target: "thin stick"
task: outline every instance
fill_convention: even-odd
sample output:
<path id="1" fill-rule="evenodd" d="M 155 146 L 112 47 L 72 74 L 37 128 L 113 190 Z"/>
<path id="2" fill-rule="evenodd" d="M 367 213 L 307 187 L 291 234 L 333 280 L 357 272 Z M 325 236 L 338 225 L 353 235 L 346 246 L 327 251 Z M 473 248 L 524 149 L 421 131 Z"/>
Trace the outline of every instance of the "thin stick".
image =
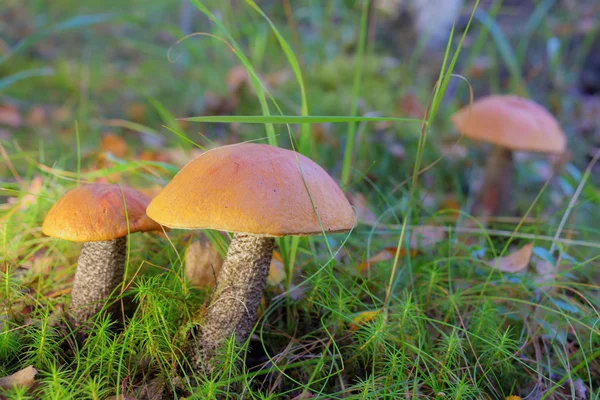
<path id="1" fill-rule="evenodd" d="M 593 158 L 588 165 L 580 182 L 574 194 L 569 203 L 566 211 L 560 223 L 553 240 L 550 250 L 551 255 L 555 251 L 557 243 L 568 218 L 572 211 L 589 177 L 594 166 L 600 158 L 600 149 L 598 149 L 595 154 Z"/>

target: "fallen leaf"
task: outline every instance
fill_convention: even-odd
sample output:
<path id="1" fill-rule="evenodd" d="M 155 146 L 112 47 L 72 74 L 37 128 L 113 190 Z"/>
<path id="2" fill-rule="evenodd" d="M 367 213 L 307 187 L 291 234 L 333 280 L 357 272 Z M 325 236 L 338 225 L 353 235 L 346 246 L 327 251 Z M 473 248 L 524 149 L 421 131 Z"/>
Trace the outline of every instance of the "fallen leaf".
<path id="1" fill-rule="evenodd" d="M 268 284 L 272 286 L 276 286 L 280 284 L 284 280 L 285 276 L 284 265 L 283 260 L 280 254 L 276 251 L 274 251 L 270 265 L 269 272 L 267 280 Z"/>
<path id="2" fill-rule="evenodd" d="M 187 279 L 190 283 L 190 285 L 198 287 L 205 286 L 214 287 L 218 275 L 223 263 L 223 259 L 207 238 L 201 238 L 200 240 L 194 241 L 188 246 L 185 257 L 185 274 Z"/>
<path id="3" fill-rule="evenodd" d="M 101 142 L 101 146 L 104 151 L 112 153 L 115 156 L 121 158 L 125 157 L 129 152 L 129 148 L 126 142 L 119 136 L 111 132 L 107 132 L 102 135 Z"/>
<path id="4" fill-rule="evenodd" d="M 518 396 L 514 396 L 510 395 L 512 396 L 508 396 L 504 399 L 507 400 L 520 400 L 522 399 Z"/>
<path id="5" fill-rule="evenodd" d="M 501 271 L 514 273 L 519 272 L 527 268 L 531 258 L 533 251 L 533 243 L 530 243 L 504 257 L 499 257 L 491 261 L 490 262 L 490 266 Z"/>
<path id="6" fill-rule="evenodd" d="M 9 104 L 0 105 L 0 124 L 9 126 L 15 128 L 19 128 L 22 124 L 22 118 L 17 107 Z"/>
<path id="7" fill-rule="evenodd" d="M 29 366 L 11 375 L 4 377 L 0 377 L 0 387 L 4 389 L 10 389 L 14 387 L 24 388 L 28 388 L 34 385 L 35 381 L 34 378 L 38 372 L 33 366 Z"/>
<path id="8" fill-rule="evenodd" d="M 357 216 L 359 221 L 364 222 L 368 224 L 372 224 L 376 223 L 377 219 L 376 215 L 370 210 L 367 204 L 367 200 L 365 196 L 361 193 L 357 192 L 347 192 L 346 196 L 351 205 L 356 209 Z"/>
<path id="9" fill-rule="evenodd" d="M 353 332 L 357 330 L 362 326 L 372 321 L 381 311 L 379 308 L 378 310 L 364 311 L 359 313 L 352 318 L 352 323 L 349 324 L 349 330 Z"/>

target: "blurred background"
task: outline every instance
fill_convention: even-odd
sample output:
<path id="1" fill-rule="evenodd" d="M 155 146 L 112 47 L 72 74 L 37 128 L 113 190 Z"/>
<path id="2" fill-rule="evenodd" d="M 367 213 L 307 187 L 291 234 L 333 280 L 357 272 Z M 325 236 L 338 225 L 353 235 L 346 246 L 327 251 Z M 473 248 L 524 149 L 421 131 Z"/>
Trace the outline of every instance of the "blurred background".
<path id="1" fill-rule="evenodd" d="M 189 1 L 30 1 L 4 0 L 0 15 L 0 139 L 9 154 L 16 143 L 45 163 L 74 168 L 75 123 L 80 131 L 81 153 L 84 157 L 101 148 L 102 137 L 111 134 L 128 143 L 128 157 L 147 159 L 170 157 L 157 150 L 188 146 L 179 137 L 161 127 L 176 124 L 191 140 L 203 145 L 260 138 L 265 127 L 257 125 L 175 123 L 172 118 L 222 114 L 259 115 L 262 111 L 237 58 L 222 40 L 226 33 Z M 301 65 L 310 115 L 374 115 L 422 118 L 440 70 L 452 24 L 456 20 L 451 56 L 467 25 L 474 6 L 474 1 L 374 0 L 365 7 L 361 1 L 263 1 L 257 2 L 288 41 Z M 535 1 L 480 1 L 453 72 L 470 81 L 476 97 L 491 93 L 513 93 L 528 96 L 545 105 L 558 118 L 569 137 L 570 161 L 583 169 L 598 142 L 600 72 L 599 7 L 597 1 L 575 0 Z M 240 45 L 285 114 L 300 115 L 301 102 L 298 84 L 277 39 L 263 17 L 242 1 L 203 1 L 206 7 Z M 359 130 L 353 169 L 384 179 L 402 179 L 404 168 L 413 165 L 411 146 L 418 141 L 420 124 L 367 124 Z M 462 79 L 452 79 L 427 145 L 436 149 L 426 153 L 435 159 L 455 139 L 447 115 L 469 101 L 468 87 Z M 313 124 L 314 157 L 338 174 L 348 127 L 344 124 Z M 366 46 L 359 93 L 353 95 L 362 13 L 368 7 Z M 0 177 L 11 180 L 7 164 L 0 166 Z M 442 162 L 461 157 L 463 144 Z M 192 36 L 177 44 L 184 36 L 198 31 L 215 36 Z M 15 169 L 27 168 L 27 163 L 14 162 Z M 284 126 L 277 126 L 279 135 L 287 132 Z"/>

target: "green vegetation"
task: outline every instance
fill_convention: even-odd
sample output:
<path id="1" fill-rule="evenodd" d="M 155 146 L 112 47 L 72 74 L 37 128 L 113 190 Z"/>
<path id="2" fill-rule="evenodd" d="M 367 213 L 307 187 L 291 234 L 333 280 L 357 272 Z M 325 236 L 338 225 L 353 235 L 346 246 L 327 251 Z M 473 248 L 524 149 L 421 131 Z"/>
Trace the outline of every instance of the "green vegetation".
<path id="1" fill-rule="evenodd" d="M 0 390 L 0 399 L 82 399 L 134 398 L 371 399 L 426 398 L 498 399 L 513 395 L 535 398 L 600 398 L 600 212 L 600 181 L 589 130 L 600 130 L 596 113 L 586 114 L 592 100 L 577 93 L 578 73 L 600 27 L 597 17 L 585 30 L 572 28 L 586 16 L 587 0 L 575 8 L 538 0 L 516 25 L 500 0 L 471 14 L 474 4 L 470 2 L 444 48 L 424 50 L 416 55 L 397 54 L 371 35 L 366 1 L 291 2 L 217 1 L 167 2 L 130 0 L 99 2 L 8 0 L 0 14 L 0 376 L 10 375 L 31 365 L 39 371 L 35 386 Z M 203 234 L 174 229 L 166 234 L 129 235 L 126 278 L 106 307 L 118 302 L 121 316 L 116 323 L 100 314 L 85 345 L 80 345 L 63 320 L 81 245 L 44 236 L 40 227 L 49 208 L 68 190 L 84 182 L 121 182 L 153 195 L 204 148 L 250 140 L 296 149 L 320 164 L 340 182 L 356 208 L 360 224 L 349 234 L 277 239 L 279 256 L 252 337 L 242 346 L 230 340 L 212 377 L 191 373 L 187 347 L 212 288 L 192 286 L 185 271 L 190 243 Z M 477 97 L 490 93 L 527 94 L 555 114 L 568 137 L 569 159 L 553 166 L 543 156 L 516 156 L 515 201 L 519 214 L 491 219 L 486 228 L 469 215 L 476 179 L 485 161 L 486 149 L 455 134 L 448 116 L 469 101 L 469 90 Z M 223 256 L 231 237 L 206 231 L 209 241 Z M 246 69 L 238 86 L 232 84 L 235 66 Z M 185 12 L 193 17 L 187 27 Z M 525 33 L 512 32 L 518 24 Z"/>

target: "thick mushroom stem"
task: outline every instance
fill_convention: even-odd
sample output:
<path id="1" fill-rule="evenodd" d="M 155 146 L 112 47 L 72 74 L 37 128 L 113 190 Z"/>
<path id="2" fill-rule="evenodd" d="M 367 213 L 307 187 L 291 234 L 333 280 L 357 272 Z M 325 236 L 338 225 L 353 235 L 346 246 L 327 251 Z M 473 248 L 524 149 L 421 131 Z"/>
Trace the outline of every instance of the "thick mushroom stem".
<path id="1" fill-rule="evenodd" d="M 81 251 L 76 271 L 69 309 L 69 320 L 75 326 L 80 326 L 103 308 L 106 300 L 123 280 L 127 247 L 127 241 L 126 236 L 112 240 L 107 241 L 85 242 Z"/>
<path id="2" fill-rule="evenodd" d="M 483 179 L 484 181 L 473 206 L 473 212 L 474 216 L 484 219 L 492 215 L 507 215 L 511 213 L 514 205 L 512 189 L 514 176 L 512 151 L 503 147 L 495 146 L 488 158 L 485 168 Z"/>
<path id="3" fill-rule="evenodd" d="M 266 283 L 275 242 L 273 237 L 264 237 L 245 234 L 235 234 L 230 244 L 226 258 L 218 277 L 216 287 L 206 314 L 201 326 L 197 346 L 198 353 L 194 363 L 195 368 L 211 372 L 214 367 L 214 359 L 219 346 L 235 332 L 237 342 L 242 342 L 247 339 L 253 327 L 258 309 Z"/>

